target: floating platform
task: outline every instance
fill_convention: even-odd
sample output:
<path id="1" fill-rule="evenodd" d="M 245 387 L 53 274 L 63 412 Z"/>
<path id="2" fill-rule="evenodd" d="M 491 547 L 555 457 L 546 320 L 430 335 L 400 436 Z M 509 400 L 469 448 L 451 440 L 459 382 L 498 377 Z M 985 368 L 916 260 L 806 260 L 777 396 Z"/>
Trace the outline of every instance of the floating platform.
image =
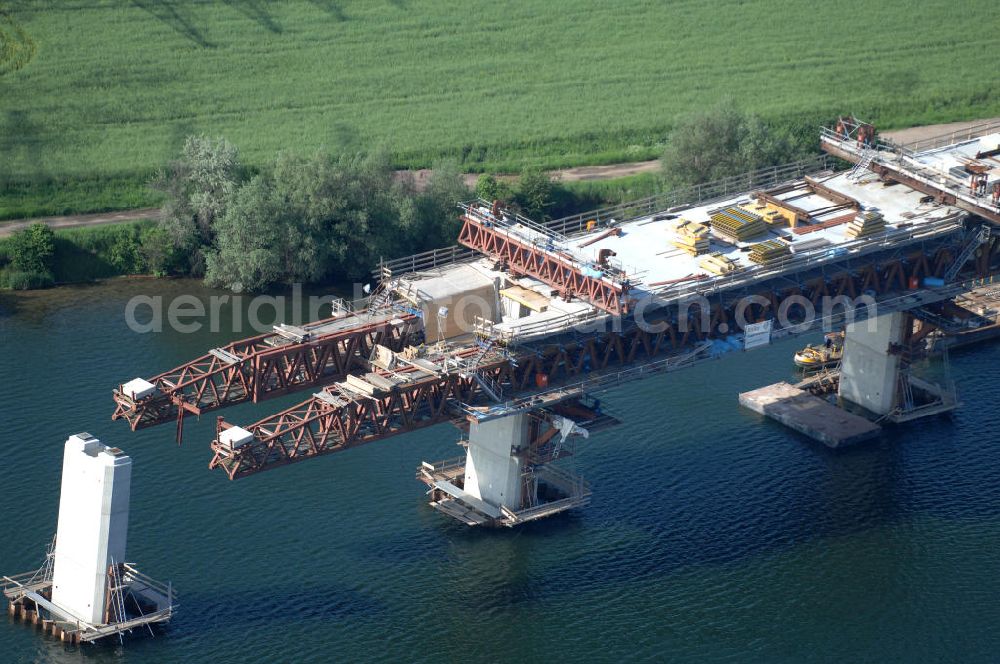
<path id="1" fill-rule="evenodd" d="M 534 478 L 537 483 L 538 499 L 522 509 L 516 510 L 490 504 L 466 492 L 463 484 L 466 468 L 466 456 L 434 463 L 423 462 L 417 470 L 416 478 L 430 487 L 431 506 L 440 512 L 469 526 L 511 527 L 588 505 L 592 493 L 589 484 L 580 477 L 552 465 L 541 466 L 534 470 Z"/>
<path id="2" fill-rule="evenodd" d="M 881 427 L 865 418 L 848 412 L 824 400 L 786 382 L 781 382 L 739 394 L 740 405 L 779 422 L 832 448 L 840 448 L 875 437 L 881 432 Z"/>
<path id="3" fill-rule="evenodd" d="M 75 644 L 93 642 L 110 636 L 123 635 L 137 629 L 147 629 L 152 633 L 152 627 L 169 622 L 176 607 L 176 594 L 171 585 L 157 582 L 127 563 L 118 565 L 115 574 L 115 585 L 109 585 L 107 594 L 113 603 L 105 622 L 93 623 L 81 620 L 71 612 L 52 602 L 53 580 L 52 560 L 55 554 L 50 551 L 46 564 L 37 571 L 0 578 L 3 593 L 8 601 L 8 616 L 41 628 L 46 633 L 64 642 Z"/>

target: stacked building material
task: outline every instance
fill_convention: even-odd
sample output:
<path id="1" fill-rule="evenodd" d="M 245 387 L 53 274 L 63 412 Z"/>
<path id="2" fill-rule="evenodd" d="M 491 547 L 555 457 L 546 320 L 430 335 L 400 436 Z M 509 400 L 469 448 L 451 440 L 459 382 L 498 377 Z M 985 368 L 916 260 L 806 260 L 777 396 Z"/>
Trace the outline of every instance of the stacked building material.
<path id="1" fill-rule="evenodd" d="M 708 252 L 710 247 L 709 228 L 705 224 L 684 220 L 676 227 L 676 237 L 670 242 L 674 246 L 693 256 L 696 256 Z"/>
<path id="2" fill-rule="evenodd" d="M 789 226 L 789 217 L 784 214 L 780 211 L 776 209 L 769 209 L 764 214 L 764 219 L 770 228 L 781 228 Z"/>
<path id="3" fill-rule="evenodd" d="M 853 239 L 868 237 L 881 232 L 885 229 L 885 223 L 884 216 L 880 213 L 876 211 L 865 211 L 857 214 L 849 223 L 845 232 L 846 236 Z"/>
<path id="4" fill-rule="evenodd" d="M 745 242 L 765 233 L 768 229 L 762 216 L 737 206 L 732 206 L 717 211 L 711 215 L 712 229 L 726 238 L 739 242 Z"/>
<path id="5" fill-rule="evenodd" d="M 787 244 L 776 240 L 771 240 L 760 243 L 754 244 L 749 255 L 749 259 L 755 263 L 759 264 L 763 264 L 782 259 L 790 254 L 790 249 Z"/>
<path id="6" fill-rule="evenodd" d="M 740 206 L 742 210 L 761 217 L 770 228 L 781 228 L 789 226 L 789 218 L 794 218 L 794 214 L 774 204 L 758 198 L 755 202 Z"/>
<path id="7" fill-rule="evenodd" d="M 715 275 L 720 276 L 737 270 L 738 266 L 735 259 L 730 258 L 718 252 L 714 252 L 702 258 L 699 262 L 699 267 Z"/>

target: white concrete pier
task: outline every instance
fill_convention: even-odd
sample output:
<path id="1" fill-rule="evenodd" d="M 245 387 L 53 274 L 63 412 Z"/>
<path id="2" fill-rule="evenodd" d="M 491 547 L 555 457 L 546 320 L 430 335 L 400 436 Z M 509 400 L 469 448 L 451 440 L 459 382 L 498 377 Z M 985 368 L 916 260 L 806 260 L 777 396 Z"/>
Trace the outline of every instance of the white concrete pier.
<path id="1" fill-rule="evenodd" d="M 84 432 L 69 437 L 64 446 L 63 469 L 54 564 L 52 602 L 80 620 L 95 624 L 105 621 L 108 569 L 113 564 L 125 562 L 131 479 L 131 459 L 118 449 L 104 445 L 97 439 Z"/>

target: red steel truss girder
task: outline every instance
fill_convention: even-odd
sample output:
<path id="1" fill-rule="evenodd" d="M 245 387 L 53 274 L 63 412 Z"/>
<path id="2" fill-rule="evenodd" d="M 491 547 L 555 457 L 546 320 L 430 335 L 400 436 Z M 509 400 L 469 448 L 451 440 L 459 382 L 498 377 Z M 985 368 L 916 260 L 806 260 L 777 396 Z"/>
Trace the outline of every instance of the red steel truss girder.
<path id="1" fill-rule="evenodd" d="M 570 296 L 578 297 L 611 314 L 620 315 L 627 313 L 627 287 L 622 284 L 611 283 L 605 279 L 585 275 L 575 262 L 514 239 L 493 227 L 489 227 L 473 217 L 463 215 L 463 225 L 458 239 L 459 243 L 493 258 L 505 262 L 512 271 L 532 276 Z"/>
<path id="2" fill-rule="evenodd" d="M 116 389 L 114 396 L 116 407 L 112 419 L 126 419 L 133 430 L 169 421 L 177 417 L 179 408 L 195 414 L 249 400 L 255 402 L 263 399 L 342 377 L 353 369 L 364 365 L 376 343 L 400 351 L 408 326 L 418 318 L 414 314 L 402 313 L 398 317 L 404 325 L 392 325 L 388 320 L 375 323 L 360 320 L 358 326 L 342 330 L 304 342 L 274 347 L 263 343 L 264 339 L 275 335 L 267 334 L 229 344 L 223 350 L 239 358 L 238 362 L 231 364 L 210 353 L 149 380 L 157 386 L 159 393 L 136 402 Z"/>
<path id="3" fill-rule="evenodd" d="M 339 407 L 316 397 L 246 427 L 255 436 L 253 441 L 233 452 L 215 440 L 212 444 L 214 455 L 209 468 L 221 468 L 233 479 L 315 456 L 339 451 L 401 433 L 444 422 L 458 415 L 451 406 L 456 402 L 489 404 L 478 383 L 470 376 L 452 373 L 398 386 L 395 390 L 381 397 L 357 399 Z M 630 363 L 642 356 L 652 357 L 669 349 L 677 349 L 701 334 L 691 331 L 681 334 L 669 325 L 659 333 L 647 333 L 637 328 L 625 334 L 609 333 L 578 342 L 550 346 L 541 353 L 518 357 L 516 366 L 505 358 L 481 364 L 477 370 L 492 382 L 519 392 L 536 385 L 536 376 L 542 372 L 554 380 L 574 378 L 587 372 Z M 231 426 L 220 419 L 218 433 Z"/>
<path id="4" fill-rule="evenodd" d="M 403 385 L 383 396 L 346 399 L 343 405 L 337 406 L 315 396 L 300 404 L 249 426 L 248 430 L 254 434 L 254 440 L 233 453 L 217 442 L 213 443 L 214 456 L 209 468 L 222 468 L 231 479 L 323 454 L 339 451 L 396 434 L 444 422 L 453 417 L 450 404 L 455 401 L 467 402 L 478 400 L 481 390 L 479 383 L 470 375 L 452 373 L 428 378 Z M 504 360 L 477 368 L 479 373 L 493 380 L 499 380 L 508 363 Z M 230 426 L 219 418 L 218 433 Z M 328 388 L 328 393 L 339 393 Z"/>
<path id="5" fill-rule="evenodd" d="M 401 385 L 383 397 L 357 400 L 340 407 L 315 397 L 247 427 L 254 435 L 254 440 L 234 453 L 218 443 L 218 435 L 212 445 L 214 455 L 209 468 L 222 468 L 230 480 L 327 453 L 335 452 L 453 419 L 456 414 L 450 407 L 452 401 L 489 403 L 473 378 L 452 374 Z M 709 325 L 704 330 L 698 310 L 683 330 L 674 320 L 647 318 L 655 332 L 634 327 L 622 332 L 609 332 L 566 343 L 552 343 L 537 353 L 520 353 L 514 365 L 505 359 L 484 363 L 478 370 L 511 394 L 522 394 L 536 387 L 539 374 L 545 375 L 549 386 L 576 381 L 590 372 L 607 370 L 678 351 L 713 334 L 723 322 L 732 331 L 735 314 L 732 306 L 713 305 L 708 315 Z M 800 296 L 817 302 L 822 295 L 855 292 L 871 289 L 880 293 L 906 289 L 906 277 L 927 268 L 926 256 L 916 255 L 879 265 L 873 264 L 855 272 L 841 272 L 828 279 L 817 278 L 799 287 L 759 293 L 767 303 L 752 305 L 747 314 L 752 321 L 773 317 L 785 297 Z M 217 434 L 232 426 L 220 420 Z M 934 261 L 942 266 L 949 264 L 939 254 Z"/>

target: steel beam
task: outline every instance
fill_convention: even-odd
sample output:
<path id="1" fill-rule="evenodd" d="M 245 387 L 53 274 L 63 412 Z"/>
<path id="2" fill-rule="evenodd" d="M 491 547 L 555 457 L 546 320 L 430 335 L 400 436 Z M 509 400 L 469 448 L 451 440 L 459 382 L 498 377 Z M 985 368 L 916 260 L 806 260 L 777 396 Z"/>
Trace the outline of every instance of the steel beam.
<path id="1" fill-rule="evenodd" d="M 487 408 L 494 404 L 472 375 L 454 371 L 400 382 L 391 390 L 371 396 L 353 395 L 334 385 L 300 404 L 246 427 L 254 439 L 234 448 L 220 442 L 219 434 L 233 425 L 219 420 L 210 468 L 222 469 L 231 480 L 294 462 L 342 450 L 447 421 L 460 421 L 468 415 L 462 404 Z M 571 386 L 651 360 L 690 352 L 690 347 L 709 338 L 733 333 L 740 293 L 733 293 L 703 313 L 697 304 L 682 321 L 669 308 L 647 318 L 648 326 L 630 325 L 627 329 L 594 334 L 581 338 L 554 340 L 538 348 L 516 348 L 513 360 L 495 355 L 483 361 L 476 370 L 529 407 L 533 398 L 561 385 Z M 919 250 L 907 257 L 869 263 L 852 270 L 841 266 L 832 278 L 817 277 L 793 286 L 775 279 L 774 289 L 764 292 L 766 304 L 752 305 L 744 314 L 753 321 L 772 319 L 787 298 L 802 297 L 816 303 L 825 295 L 834 296 L 873 291 L 881 295 L 906 293 L 909 277 L 938 275 L 948 261 L 927 259 Z M 385 373 L 387 379 L 410 373 L 420 373 L 412 368 Z M 478 350 L 474 346 L 456 354 L 460 358 L 474 355 Z M 567 390 L 565 399 L 577 397 L 579 391 Z M 940 245 L 936 253 L 951 251 L 950 245 Z"/>
<path id="2" fill-rule="evenodd" d="M 398 351 L 408 336 L 409 327 L 418 322 L 418 316 L 407 312 L 374 321 L 360 315 L 355 325 L 297 343 L 272 344 L 276 334 L 265 334 L 236 342 L 154 377 L 150 381 L 158 390 L 144 399 L 133 399 L 119 387 L 113 393 L 116 407 L 111 419 L 125 419 L 133 430 L 181 418 L 187 413 L 199 415 L 204 412 L 246 401 L 258 401 L 343 377 L 353 370 L 365 365 L 376 343 Z M 329 319 L 309 326 L 321 329 L 323 325 L 341 319 Z"/>
<path id="3" fill-rule="evenodd" d="M 514 236 L 507 230 L 490 225 L 484 220 L 465 213 L 458 243 L 504 263 L 510 271 L 534 277 L 557 289 L 566 297 L 577 297 L 613 315 L 622 315 L 628 312 L 628 282 L 611 280 L 606 276 L 593 276 L 584 273 L 583 267 L 569 255 L 531 244 Z"/>

